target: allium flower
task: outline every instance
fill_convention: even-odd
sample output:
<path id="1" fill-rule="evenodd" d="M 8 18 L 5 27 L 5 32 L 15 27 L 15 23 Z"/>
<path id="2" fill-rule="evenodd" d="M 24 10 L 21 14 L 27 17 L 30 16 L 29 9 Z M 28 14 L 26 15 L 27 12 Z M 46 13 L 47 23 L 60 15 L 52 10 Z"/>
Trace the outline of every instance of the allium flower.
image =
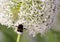
<path id="1" fill-rule="evenodd" d="M 43 34 L 49 29 L 50 29 L 51 26 L 57 13 L 57 0 L 15 0 L 17 1 L 11 0 L 0 0 L 0 23 L 3 25 L 5 25 L 9 27 L 14 27 L 15 29 L 17 25 L 18 26 L 20 24 L 22 24 L 24 29 L 25 27 L 29 33 L 29 34 L 34 36 L 39 33 Z"/>

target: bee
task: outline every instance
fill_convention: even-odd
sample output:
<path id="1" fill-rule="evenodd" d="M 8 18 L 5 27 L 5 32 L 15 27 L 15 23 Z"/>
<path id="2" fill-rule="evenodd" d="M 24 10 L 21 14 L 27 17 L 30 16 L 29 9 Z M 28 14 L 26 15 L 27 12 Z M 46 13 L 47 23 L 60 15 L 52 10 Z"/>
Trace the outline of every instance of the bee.
<path id="1" fill-rule="evenodd" d="M 19 24 L 17 27 L 17 31 L 23 33 L 23 29 L 24 29 L 22 24 Z"/>
<path id="2" fill-rule="evenodd" d="M 27 30 L 25 27 L 24 29 L 22 24 L 19 24 L 17 27 L 17 32 L 23 33 L 23 30 Z"/>

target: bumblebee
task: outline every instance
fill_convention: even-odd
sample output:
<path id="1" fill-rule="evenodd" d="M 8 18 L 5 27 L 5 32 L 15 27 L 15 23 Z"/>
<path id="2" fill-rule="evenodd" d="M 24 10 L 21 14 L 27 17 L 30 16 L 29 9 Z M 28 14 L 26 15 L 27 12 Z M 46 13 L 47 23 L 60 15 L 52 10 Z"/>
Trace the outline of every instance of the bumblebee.
<path id="1" fill-rule="evenodd" d="M 23 29 L 24 29 L 22 24 L 19 24 L 17 27 L 17 31 L 23 33 Z"/>

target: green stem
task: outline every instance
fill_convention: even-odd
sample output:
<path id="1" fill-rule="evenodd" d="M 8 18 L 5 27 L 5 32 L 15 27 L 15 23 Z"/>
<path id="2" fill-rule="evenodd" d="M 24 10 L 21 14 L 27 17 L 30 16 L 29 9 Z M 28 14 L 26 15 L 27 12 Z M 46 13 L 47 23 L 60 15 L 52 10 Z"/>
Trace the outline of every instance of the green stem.
<path id="1" fill-rule="evenodd" d="M 21 38 L 21 34 L 18 34 L 17 38 L 17 42 L 20 42 Z"/>

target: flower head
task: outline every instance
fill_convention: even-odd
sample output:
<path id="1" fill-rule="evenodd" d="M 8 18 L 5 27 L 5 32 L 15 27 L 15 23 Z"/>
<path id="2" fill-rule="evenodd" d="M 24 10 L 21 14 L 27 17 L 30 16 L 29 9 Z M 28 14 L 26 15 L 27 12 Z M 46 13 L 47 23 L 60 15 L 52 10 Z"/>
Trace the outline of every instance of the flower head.
<path id="1" fill-rule="evenodd" d="M 34 36 L 38 33 L 44 34 L 51 26 L 52 22 L 53 23 L 55 15 L 56 15 L 57 11 L 57 9 L 56 0 L 16 0 L 18 1 L 10 0 L 6 0 L 6 2 L 3 0 L 1 3 L 0 1 L 1 5 L 0 3 L 1 8 L 0 13 L 0 23 L 3 25 L 7 25 L 9 28 L 11 26 L 16 28 L 16 26 L 19 26 L 17 25 L 22 24 L 24 29 L 25 27 L 29 33 L 30 34 Z M 8 2 L 7 3 L 7 1 L 8 1 Z"/>

